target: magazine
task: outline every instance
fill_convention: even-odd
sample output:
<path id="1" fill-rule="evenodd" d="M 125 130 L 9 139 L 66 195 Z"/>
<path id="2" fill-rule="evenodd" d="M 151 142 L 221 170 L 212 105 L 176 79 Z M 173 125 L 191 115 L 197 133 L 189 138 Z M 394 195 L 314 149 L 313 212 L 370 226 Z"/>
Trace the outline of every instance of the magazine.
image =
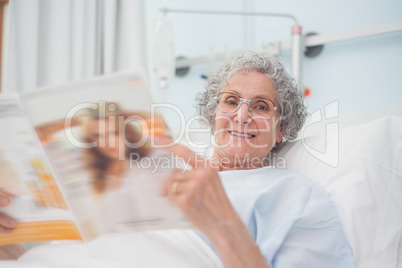
<path id="1" fill-rule="evenodd" d="M 181 167 L 165 150 L 153 147 L 153 138 L 158 135 L 169 135 L 168 130 L 162 116 L 155 110 L 143 73 L 133 72 L 128 74 L 113 75 L 61 86 L 42 89 L 34 92 L 20 95 L 0 94 L 0 123 L 2 127 L 0 134 L 0 188 L 11 197 L 11 203 L 5 208 L 1 208 L 0 213 L 8 215 L 18 220 L 18 225 L 12 232 L 0 235 L 0 245 L 26 242 L 73 239 L 91 240 L 103 233 L 158 229 L 189 227 L 189 223 L 179 209 L 170 204 L 168 199 L 160 196 L 163 184 L 174 168 Z"/>

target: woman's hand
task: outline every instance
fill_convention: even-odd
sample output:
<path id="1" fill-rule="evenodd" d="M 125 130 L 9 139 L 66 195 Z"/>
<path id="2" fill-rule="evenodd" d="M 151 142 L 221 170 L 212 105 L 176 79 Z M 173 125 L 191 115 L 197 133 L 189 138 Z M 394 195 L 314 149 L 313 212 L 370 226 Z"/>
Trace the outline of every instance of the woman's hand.
<path id="1" fill-rule="evenodd" d="M 183 158 L 185 162 L 191 165 L 194 169 L 185 171 L 177 170 L 173 172 L 166 182 L 162 191 L 162 196 L 167 196 L 172 203 L 179 207 L 188 219 L 201 231 L 208 237 L 218 252 L 222 260 L 226 267 L 269 267 L 262 255 L 258 246 L 250 235 L 247 228 L 235 210 L 225 192 L 218 173 L 219 167 L 217 162 L 215 167 L 211 162 L 197 155 L 185 146 L 178 144 L 163 148 Z M 161 137 L 157 139 L 159 145 L 167 144 L 172 142 L 170 138 Z"/>
<path id="2" fill-rule="evenodd" d="M 217 171 L 212 167 L 207 167 L 204 169 L 198 169 L 193 166 L 194 170 L 188 170 L 184 171 L 178 170 L 174 171 L 165 184 L 162 195 L 166 196 L 176 205 L 180 208 L 183 212 L 194 224 L 198 229 L 208 236 L 214 236 L 218 232 L 227 227 L 236 225 L 241 221 L 238 215 L 232 206 L 224 190 Z M 204 161 L 204 163 L 196 163 L 194 164 L 207 165 L 211 164 L 207 160 L 198 157 L 199 162 Z"/>
<path id="3" fill-rule="evenodd" d="M 11 232 L 13 228 L 17 225 L 17 221 L 14 219 L 6 215 L 0 213 L 0 234 L 3 234 Z M 5 207 L 10 203 L 12 195 L 2 189 L 0 189 L 0 208 Z"/>
<path id="4" fill-rule="evenodd" d="M 27 251 L 21 244 L 13 244 L 11 245 L 0 246 L 0 260 L 16 260 Z M 10 233 L 17 224 L 16 220 L 6 215 L 0 213 L 0 235 Z M 0 208 L 5 207 L 10 203 L 12 195 L 6 191 L 0 188 Z"/>
<path id="5" fill-rule="evenodd" d="M 209 237 L 215 237 L 220 233 L 226 229 L 244 225 L 228 198 L 226 194 L 218 174 L 219 168 L 204 158 L 197 155 L 185 146 L 179 144 L 175 144 L 165 149 L 183 158 L 185 162 L 190 164 L 193 169 L 189 170 L 177 170 L 173 172 L 166 182 L 162 191 L 162 195 L 168 197 L 172 203 L 179 207 L 187 217 L 196 227 Z M 169 140 L 168 138 L 158 138 L 159 142 L 162 139 Z"/>

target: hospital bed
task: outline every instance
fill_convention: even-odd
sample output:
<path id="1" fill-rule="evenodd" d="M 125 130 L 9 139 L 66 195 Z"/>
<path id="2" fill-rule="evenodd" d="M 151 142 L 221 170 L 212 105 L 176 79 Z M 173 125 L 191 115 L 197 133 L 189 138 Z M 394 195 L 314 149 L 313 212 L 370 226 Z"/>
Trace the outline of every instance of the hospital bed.
<path id="1" fill-rule="evenodd" d="M 286 169 L 302 174 L 320 184 L 330 195 L 336 206 L 345 232 L 354 256 L 356 267 L 402 267 L 402 121 L 402 109 L 394 109 L 395 116 L 386 116 L 340 129 L 333 135 L 328 133 L 317 136 L 312 136 L 287 145 L 279 153 L 276 157 L 286 159 Z M 332 159 L 324 157 L 326 152 L 322 149 L 331 150 L 337 157 L 337 163 L 331 163 Z M 345 125 L 351 124 L 350 119 L 339 122 Z M 366 117 L 360 117 L 360 121 L 366 121 Z M 318 153 L 314 154 L 317 150 L 322 150 Z"/>
<path id="2" fill-rule="evenodd" d="M 330 195 L 336 206 L 345 232 L 355 258 L 356 267 L 372 268 L 376 267 L 389 268 L 402 267 L 402 170 L 402 108 L 377 113 L 379 118 L 373 118 L 371 113 L 340 116 L 329 121 L 324 120 L 316 124 L 316 130 L 296 141 L 287 144 L 278 154 L 274 155 L 274 164 L 279 168 L 284 168 L 304 175 L 321 185 Z M 54 245 L 45 245 L 34 248 L 17 261 L 0 261 L 0 267 L 65 267 L 87 266 L 108 267 L 118 265 L 122 267 L 166 267 L 167 263 L 169 267 L 222 267 L 218 257 L 192 230 L 171 230 L 146 233 L 139 233 L 106 235 L 88 243 L 76 242 L 58 242 Z M 308 133 L 308 127 L 302 131 Z M 328 127 L 335 125 L 339 128 Z M 320 135 L 314 135 L 321 131 Z"/>
<path id="3" fill-rule="evenodd" d="M 321 185 L 330 195 L 335 204 L 354 256 L 357 268 L 389 268 L 402 267 L 402 171 L 402 108 L 390 111 L 377 111 L 336 116 L 310 125 L 305 128 L 297 141 L 289 143 L 277 154 L 273 156 L 274 165 L 278 168 L 284 168 L 302 174 Z M 37 247 L 30 251 L 17 261 L 0 262 L 0 267 L 115 267 L 222 267 L 218 257 L 192 230 L 171 230 L 145 233 L 118 234 L 106 235 L 88 243 L 76 242 L 58 242 Z M 402 28 L 399 23 L 397 29 Z M 195 151 L 201 152 L 195 147 Z M 296 46 L 297 51 L 301 48 Z"/>

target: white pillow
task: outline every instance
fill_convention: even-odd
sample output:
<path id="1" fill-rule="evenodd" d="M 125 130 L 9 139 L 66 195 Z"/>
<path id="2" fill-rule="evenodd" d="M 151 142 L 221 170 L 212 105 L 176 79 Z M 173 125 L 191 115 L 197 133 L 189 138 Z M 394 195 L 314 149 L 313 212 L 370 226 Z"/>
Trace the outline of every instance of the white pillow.
<path id="1" fill-rule="evenodd" d="M 371 122 L 346 128 L 339 131 L 339 139 L 336 132 L 329 135 L 306 138 L 304 146 L 301 140 L 287 144 L 275 157 L 275 162 L 284 164 L 287 169 L 306 176 L 323 186 L 330 195 L 336 206 L 346 234 L 354 255 L 356 266 L 368 268 L 373 267 L 402 267 L 402 118 L 392 117 L 385 117 Z M 334 163 L 323 156 L 312 156 L 311 148 L 332 148 L 339 147 L 339 163 L 335 168 L 317 158 Z M 336 150 L 331 152 L 337 154 Z"/>

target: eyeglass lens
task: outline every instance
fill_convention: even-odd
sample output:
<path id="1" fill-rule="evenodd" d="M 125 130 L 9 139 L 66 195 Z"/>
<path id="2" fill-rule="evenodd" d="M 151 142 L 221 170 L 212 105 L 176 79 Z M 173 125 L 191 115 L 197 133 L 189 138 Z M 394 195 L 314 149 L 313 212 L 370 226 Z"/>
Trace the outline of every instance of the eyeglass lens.
<path id="1" fill-rule="evenodd" d="M 271 101 L 264 99 L 251 99 L 248 105 L 250 111 L 253 116 L 262 117 L 266 118 L 271 117 L 274 111 L 274 105 Z M 239 107 L 243 101 L 239 96 L 229 93 L 221 93 L 218 97 L 217 102 L 218 100 L 218 107 L 221 111 L 225 112 L 230 113 L 236 112 Z"/>

